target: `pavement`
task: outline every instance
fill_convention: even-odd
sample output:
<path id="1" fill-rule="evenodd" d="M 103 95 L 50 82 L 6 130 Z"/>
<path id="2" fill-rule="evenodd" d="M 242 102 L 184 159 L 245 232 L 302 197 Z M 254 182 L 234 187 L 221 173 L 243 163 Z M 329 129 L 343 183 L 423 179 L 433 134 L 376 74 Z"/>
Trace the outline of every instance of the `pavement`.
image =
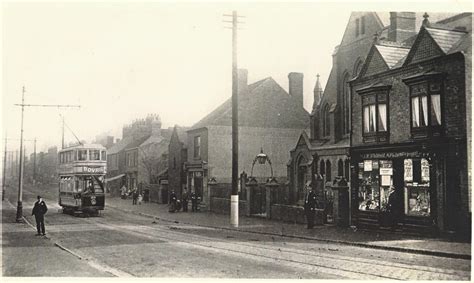
<path id="1" fill-rule="evenodd" d="M 12 204 L 7 201 L 2 201 L 2 223 L 1 227 L 2 259 L 2 266 L 1 271 L 3 279 L 7 281 L 7 277 L 16 277 L 20 276 L 35 277 L 62 277 L 66 276 L 71 277 L 109 277 L 113 275 L 102 270 L 95 268 L 91 268 L 90 262 L 86 262 L 64 250 L 48 236 L 35 236 L 37 230 L 28 222 L 19 223 L 15 222 L 16 214 L 16 209 Z M 24 209 L 25 214 L 31 211 Z"/>
<path id="2" fill-rule="evenodd" d="M 229 223 L 229 215 L 206 212 L 182 212 L 169 213 L 167 204 L 145 203 L 138 205 L 132 205 L 132 199 L 123 199 L 107 196 L 106 201 L 106 208 L 117 209 L 159 220 L 228 230 L 235 230 L 247 233 L 254 233 L 312 240 L 370 248 L 436 256 L 464 259 L 471 259 L 471 243 L 441 238 L 430 238 L 390 232 L 372 231 L 362 231 L 350 228 L 344 228 L 333 225 L 327 225 L 317 226 L 313 229 L 306 229 L 306 225 L 302 224 L 288 223 L 256 217 L 239 216 L 239 227 L 231 227 Z"/>

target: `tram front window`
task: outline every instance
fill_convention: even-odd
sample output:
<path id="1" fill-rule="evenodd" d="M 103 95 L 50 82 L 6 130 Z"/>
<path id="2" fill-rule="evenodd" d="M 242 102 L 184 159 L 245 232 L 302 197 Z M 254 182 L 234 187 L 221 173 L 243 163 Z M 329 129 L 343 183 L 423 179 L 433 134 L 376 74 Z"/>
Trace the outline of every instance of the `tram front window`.
<path id="1" fill-rule="evenodd" d="M 100 150 L 89 150 L 89 160 L 100 160 Z"/>
<path id="2" fill-rule="evenodd" d="M 82 161 L 87 160 L 87 150 L 79 150 L 78 153 L 78 160 Z"/>

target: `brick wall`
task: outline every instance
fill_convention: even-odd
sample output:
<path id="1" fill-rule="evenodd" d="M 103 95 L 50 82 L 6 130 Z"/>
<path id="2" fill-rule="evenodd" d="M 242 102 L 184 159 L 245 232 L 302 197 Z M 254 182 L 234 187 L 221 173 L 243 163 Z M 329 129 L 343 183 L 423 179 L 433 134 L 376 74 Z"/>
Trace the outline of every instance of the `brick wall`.
<path id="1" fill-rule="evenodd" d="M 355 90 L 369 85 L 376 80 L 392 86 L 389 95 L 389 125 L 390 133 L 389 137 L 390 143 L 395 143 L 408 142 L 412 141 L 410 129 L 410 99 L 409 88 L 401 79 L 420 73 L 424 71 L 431 70 L 447 74 L 445 81 L 443 100 L 444 105 L 442 115 L 445 120 L 444 129 L 446 136 L 465 136 L 466 132 L 465 106 L 465 83 L 464 66 L 462 57 L 458 55 L 451 55 L 442 59 L 421 63 L 376 76 L 371 80 L 364 81 L 354 84 L 352 90 L 352 146 L 359 146 L 364 145 L 362 138 L 362 113 L 361 96 Z"/>
<path id="2" fill-rule="evenodd" d="M 286 177 L 287 171 L 286 165 L 290 158 L 289 152 L 295 145 L 303 129 L 252 128 L 246 127 L 239 127 L 239 174 L 243 171 L 250 175 L 252 163 L 256 155 L 260 153 L 261 148 L 270 157 L 275 177 Z M 209 176 L 217 178 L 217 182 L 231 182 L 231 176 L 232 161 L 231 154 L 231 127 L 221 126 L 209 126 L 209 133 L 209 149 L 208 158 Z M 257 163 L 254 167 L 254 176 L 259 177 L 270 177 L 270 168 L 269 164 L 261 165 Z"/>

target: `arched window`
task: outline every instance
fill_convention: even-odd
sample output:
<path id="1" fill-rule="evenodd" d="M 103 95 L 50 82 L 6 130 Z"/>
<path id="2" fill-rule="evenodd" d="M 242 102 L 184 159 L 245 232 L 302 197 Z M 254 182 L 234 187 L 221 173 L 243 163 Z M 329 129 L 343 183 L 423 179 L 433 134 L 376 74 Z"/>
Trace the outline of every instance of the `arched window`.
<path id="1" fill-rule="evenodd" d="M 329 106 L 330 105 L 326 104 L 323 109 L 322 121 L 323 137 L 326 137 L 330 135 L 330 125 L 329 110 Z"/>
<path id="2" fill-rule="evenodd" d="M 325 169 L 325 164 L 323 159 L 322 161 L 321 159 L 319 168 L 320 170 L 320 175 L 323 176 L 326 174 Z"/>
<path id="3" fill-rule="evenodd" d="M 344 168 L 343 161 L 340 159 L 339 158 L 338 165 L 338 176 L 343 176 L 344 174 Z"/>
<path id="4" fill-rule="evenodd" d="M 345 163 L 345 175 L 344 175 L 346 180 L 349 181 L 350 177 L 350 164 L 349 159 L 346 159 L 344 163 Z"/>
<path id="5" fill-rule="evenodd" d="M 298 158 L 297 166 L 296 171 L 297 169 L 297 189 L 299 199 L 300 197 L 300 196 L 304 194 L 305 177 L 306 173 L 306 165 L 305 167 L 306 160 L 303 155 Z"/>
<path id="6" fill-rule="evenodd" d="M 331 181 L 331 164 L 329 160 L 327 160 L 326 163 L 326 181 Z"/>
<path id="7" fill-rule="evenodd" d="M 347 135 L 350 131 L 350 117 L 349 119 L 350 111 L 350 87 L 348 82 L 349 80 L 349 75 L 350 74 L 346 73 L 343 78 L 342 85 L 342 95 L 343 115 L 343 133 Z"/>

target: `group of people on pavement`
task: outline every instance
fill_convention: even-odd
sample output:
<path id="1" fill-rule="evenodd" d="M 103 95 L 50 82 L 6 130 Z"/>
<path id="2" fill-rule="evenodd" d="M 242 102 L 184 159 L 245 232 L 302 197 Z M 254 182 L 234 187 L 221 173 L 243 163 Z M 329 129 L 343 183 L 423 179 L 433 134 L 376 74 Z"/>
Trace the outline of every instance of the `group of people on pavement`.
<path id="1" fill-rule="evenodd" d="M 179 200 L 174 190 L 171 191 L 169 203 L 169 212 L 174 212 L 179 211 L 182 206 L 183 212 L 187 212 L 188 210 L 189 199 L 191 200 L 192 208 L 192 212 L 197 212 L 198 210 L 198 204 L 199 198 L 196 194 L 195 192 L 188 193 L 187 189 L 185 188 L 182 193 L 181 200 Z"/>
<path id="2" fill-rule="evenodd" d="M 131 195 L 132 197 L 132 205 L 141 205 L 141 204 L 143 201 L 144 196 L 142 191 L 140 191 L 136 188 L 130 191 L 127 189 L 125 185 L 123 185 L 121 189 L 121 198 L 124 199 Z"/>

